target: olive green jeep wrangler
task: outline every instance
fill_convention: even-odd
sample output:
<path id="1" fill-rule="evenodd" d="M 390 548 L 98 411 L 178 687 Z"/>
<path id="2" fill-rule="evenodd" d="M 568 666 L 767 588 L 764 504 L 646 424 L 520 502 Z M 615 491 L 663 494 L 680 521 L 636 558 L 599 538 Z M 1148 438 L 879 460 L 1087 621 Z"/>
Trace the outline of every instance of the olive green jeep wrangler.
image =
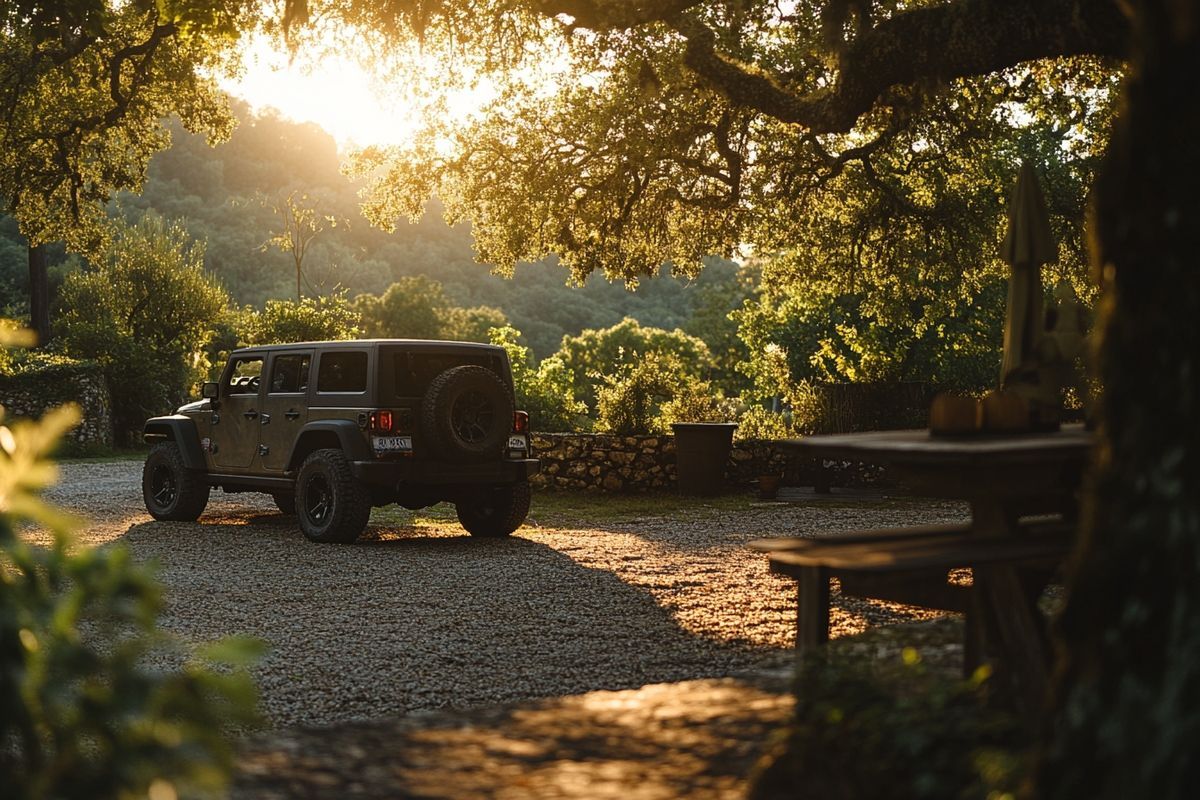
<path id="1" fill-rule="evenodd" d="M 515 409 L 512 379 L 505 350 L 492 345 L 420 340 L 361 340 L 249 347 L 232 352 L 219 382 L 203 384 L 203 400 L 182 406 L 175 415 L 152 418 L 145 423 L 144 439 L 153 445 L 143 469 L 143 496 L 150 515 L 159 520 L 196 520 L 204 510 L 213 486 L 228 492 L 270 493 L 283 514 L 296 514 L 302 533 L 315 542 L 351 542 L 366 527 L 371 507 L 397 503 L 412 510 L 451 501 L 463 526 L 475 536 L 507 536 L 519 527 L 529 511 L 529 479 L 540 463 L 531 457 L 527 413 Z"/>

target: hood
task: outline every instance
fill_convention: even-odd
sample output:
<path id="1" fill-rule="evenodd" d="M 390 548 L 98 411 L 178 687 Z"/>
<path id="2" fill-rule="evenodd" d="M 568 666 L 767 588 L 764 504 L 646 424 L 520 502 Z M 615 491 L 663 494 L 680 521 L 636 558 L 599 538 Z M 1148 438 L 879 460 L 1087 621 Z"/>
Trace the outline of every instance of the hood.
<path id="1" fill-rule="evenodd" d="M 183 405 L 178 408 L 176 413 L 181 414 L 186 414 L 190 412 L 195 412 L 203 410 L 209 407 L 209 402 L 206 398 L 202 400 L 196 401 Z"/>

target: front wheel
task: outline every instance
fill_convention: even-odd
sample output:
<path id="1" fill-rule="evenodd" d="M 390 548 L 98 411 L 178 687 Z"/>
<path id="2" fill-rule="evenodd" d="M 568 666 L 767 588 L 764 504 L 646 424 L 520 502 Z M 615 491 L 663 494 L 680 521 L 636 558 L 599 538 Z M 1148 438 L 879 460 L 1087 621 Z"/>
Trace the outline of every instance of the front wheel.
<path id="1" fill-rule="evenodd" d="M 195 521 L 205 509 L 209 498 L 210 488 L 201 476 L 186 468 L 181 453 L 176 442 L 159 442 L 150 452 L 144 465 L 142 480 L 143 495 L 146 508 L 154 519 L 169 521 Z"/>
<path id="2" fill-rule="evenodd" d="M 471 535 L 483 537 L 506 537 L 519 528 L 527 516 L 530 507 L 531 493 L 528 481 L 514 484 L 487 488 L 477 494 L 456 503 L 456 513 L 461 524 Z"/>
<path id="3" fill-rule="evenodd" d="M 346 543 L 355 541 L 367 525 L 371 508 L 370 494 L 354 477 L 349 461 L 341 451 L 336 449 L 322 449 L 313 452 L 305 460 L 299 472 L 296 483 L 296 508 L 301 529 L 306 537 L 314 542 L 329 543 Z"/>
<path id="4" fill-rule="evenodd" d="M 279 492 L 271 494 L 277 508 L 282 514 L 290 516 L 296 514 L 295 499 L 295 494 L 292 492 Z"/>

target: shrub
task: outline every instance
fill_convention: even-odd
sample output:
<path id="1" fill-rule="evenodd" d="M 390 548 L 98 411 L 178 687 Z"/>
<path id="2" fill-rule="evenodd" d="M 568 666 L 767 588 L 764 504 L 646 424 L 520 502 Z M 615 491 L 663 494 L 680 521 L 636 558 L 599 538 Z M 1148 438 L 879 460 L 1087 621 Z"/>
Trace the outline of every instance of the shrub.
<path id="1" fill-rule="evenodd" d="M 402 278 L 394 283 L 381 295 L 362 294 L 355 298 L 354 305 L 367 336 L 375 338 L 405 338 L 436 339 L 440 337 L 443 329 L 443 317 L 451 306 L 445 294 L 441 283 L 424 276 L 411 276 Z"/>
<path id="2" fill-rule="evenodd" d="M 819 653 L 806 661 L 797 680 L 796 718 L 782 745 L 756 779 L 750 797 L 757 800 L 806 796 L 845 800 L 869 797 L 879 800 L 909 800 L 953 798 L 999 798 L 1019 780 L 1021 763 L 1018 747 L 1027 733 L 1014 716 L 987 707 L 987 672 L 981 669 L 969 682 L 950 678 L 924 668 L 916 651 L 906 648 L 902 663 L 867 663 L 846 654 Z"/>
<path id="3" fill-rule="evenodd" d="M 548 357 L 535 367 L 530 350 L 518 343 L 519 332 L 510 326 L 492 328 L 489 334 L 491 343 L 504 347 L 508 355 L 514 383 L 517 407 L 530 413 L 530 426 L 535 430 L 559 432 L 577 429 L 585 419 L 586 406 L 574 398 L 570 376 L 561 361 L 555 356 Z"/>
<path id="4" fill-rule="evenodd" d="M 508 327 L 508 319 L 501 310 L 488 306 L 478 306 L 471 308 L 452 307 L 445 311 L 441 320 L 442 326 L 439 336 L 445 340 L 486 343 L 491 341 L 490 332 L 494 329 Z"/>
<path id="5" fill-rule="evenodd" d="M 489 306 L 466 308 L 453 305 L 440 282 L 424 276 L 401 277 L 381 295 L 361 294 L 355 298 L 353 306 L 367 335 L 374 338 L 397 338 L 440 339 L 456 341 L 488 342 L 490 329 L 508 326 L 508 321 L 502 310 Z"/>
<path id="6" fill-rule="evenodd" d="M 594 408 L 598 408 L 598 396 L 601 390 L 595 379 L 600 375 L 620 376 L 625 366 L 641 359 L 651 357 L 674 357 L 673 367 L 679 374 L 699 379 L 709 374 L 713 368 L 712 356 L 706 344 L 700 339 L 677 329 L 673 331 L 643 326 L 634 319 L 628 318 L 607 329 L 588 329 L 575 336 L 564 337 L 561 347 L 557 354 L 572 377 L 574 396 Z"/>
<path id="7" fill-rule="evenodd" d="M 798 436 L 800 432 L 793 423 L 791 414 L 772 411 L 761 406 L 754 405 L 744 411 L 737 419 L 739 426 L 734 435 L 739 439 L 753 439 L 768 440 L 792 438 Z"/>
<path id="8" fill-rule="evenodd" d="M 311 341 L 343 340 L 356 338 L 361 332 L 357 325 L 359 316 L 342 292 L 323 297 L 307 297 L 300 300 L 268 300 L 260 313 L 247 308 L 236 322 L 238 337 L 242 345 L 253 345 Z"/>
<path id="9" fill-rule="evenodd" d="M 680 364 L 672 356 L 651 354 L 614 374 L 602 376 L 600 388 L 596 396 L 596 431 L 629 435 L 633 434 L 664 433 L 670 429 L 662 417 L 662 406 L 677 395 Z"/>
<path id="10" fill-rule="evenodd" d="M 254 723 L 255 692 L 244 667 L 256 648 L 248 642 L 227 641 L 207 651 L 178 671 L 166 672 L 148 665 L 148 654 L 162 650 L 168 640 L 154 628 L 162 596 L 146 568 L 134 564 L 124 548 L 86 549 L 73 544 L 69 518 L 40 501 L 37 493 L 53 480 L 54 468 L 44 457 L 59 436 L 79 419 L 76 409 L 66 408 L 49 413 L 41 422 L 0 426 L 0 640 L 0 798 L 86 798 L 174 796 L 176 786 L 206 790 L 219 789 L 233 761 L 228 726 Z M 34 548 L 20 541 L 13 528 L 25 522 L 37 523 L 54 533 L 48 548 Z M 216 672 L 202 662 L 225 664 Z"/>
<path id="11" fill-rule="evenodd" d="M 67 276 L 61 291 L 56 349 L 74 358 L 97 361 L 104 368 L 112 396 L 115 427 L 119 435 L 139 430 L 147 417 L 170 410 L 186 399 L 207 370 L 203 351 L 212 334 L 213 321 L 223 313 L 229 301 L 224 291 L 203 268 L 203 245 L 192 242 L 182 226 L 149 214 L 134 226 L 114 219 L 111 239 L 94 267 Z"/>

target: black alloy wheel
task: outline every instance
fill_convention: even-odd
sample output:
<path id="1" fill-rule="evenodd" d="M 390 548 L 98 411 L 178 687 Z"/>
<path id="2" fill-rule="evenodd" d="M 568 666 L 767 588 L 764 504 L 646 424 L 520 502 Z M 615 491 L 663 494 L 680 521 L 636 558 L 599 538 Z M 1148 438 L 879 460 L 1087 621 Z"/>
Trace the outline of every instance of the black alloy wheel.
<path id="1" fill-rule="evenodd" d="M 302 490 L 304 514 L 306 519 L 314 526 L 324 526 L 329 519 L 333 508 L 333 494 L 327 477 L 320 473 L 313 473 L 306 480 Z"/>
<path id="2" fill-rule="evenodd" d="M 478 391 L 468 391 L 458 397 L 454 403 L 451 415 L 451 424 L 455 432 L 462 441 L 472 446 L 477 446 L 487 440 L 493 427 L 496 414 L 492 401 L 485 393 Z"/>
<path id="3" fill-rule="evenodd" d="M 308 455 L 300 469 L 296 483 L 296 506 L 299 512 L 299 524 L 306 537 L 312 541 L 324 543 L 346 543 L 355 541 L 367 525 L 372 504 L 369 492 L 354 476 L 349 460 L 341 450 L 329 448 L 315 451 Z"/>
<path id="4" fill-rule="evenodd" d="M 178 494 L 178 487 L 172 470 L 164 464 L 159 463 L 153 467 L 151 475 L 151 492 L 154 504 L 161 508 L 169 508 L 174 504 Z"/>
<path id="5" fill-rule="evenodd" d="M 177 444 L 171 441 L 157 443 L 151 450 L 144 465 L 142 479 L 143 499 L 148 512 L 156 519 L 174 521 L 194 521 L 200 516 L 208 502 L 210 489 L 202 474 L 187 468 Z"/>

